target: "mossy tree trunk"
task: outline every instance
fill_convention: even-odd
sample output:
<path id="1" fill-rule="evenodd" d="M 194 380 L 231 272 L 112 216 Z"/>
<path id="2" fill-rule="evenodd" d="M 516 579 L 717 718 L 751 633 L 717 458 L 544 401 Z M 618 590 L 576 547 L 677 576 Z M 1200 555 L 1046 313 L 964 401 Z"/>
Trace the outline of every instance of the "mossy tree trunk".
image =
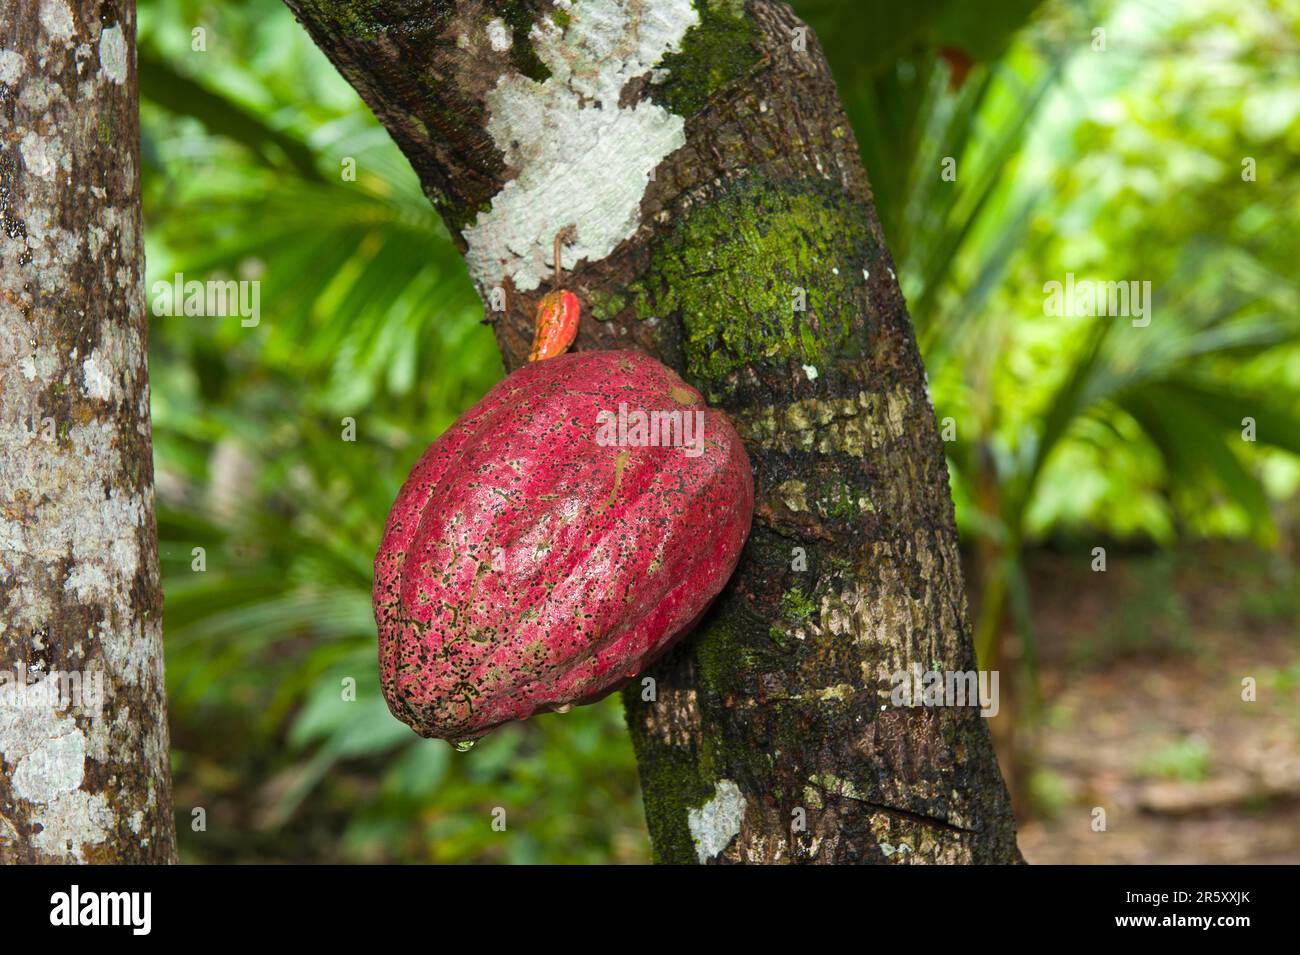
<path id="1" fill-rule="evenodd" d="M 0 18 L 0 633 L 0 862 L 174 862 L 175 858 L 162 656 L 160 587 L 154 513 L 139 173 L 139 132 L 133 3 L 14 0 Z"/>
<path id="2" fill-rule="evenodd" d="M 482 3 L 287 1 L 316 41 L 394 135 L 457 239 L 486 303 L 508 370 L 525 361 L 538 299 L 550 289 L 551 241 L 564 226 L 576 226 L 562 261 L 585 312 L 576 348 L 640 348 L 675 367 L 732 417 L 746 442 L 756 474 L 756 523 L 737 574 L 701 626 L 653 669 L 654 700 L 637 681 L 626 693 L 628 721 L 638 756 L 656 859 L 669 862 L 1019 862 L 1007 795 L 985 725 L 973 707 L 893 707 L 890 675 L 913 667 L 964 672 L 975 669 L 944 454 L 917 349 L 851 130 L 817 41 L 784 4 L 759 0 L 591 0 Z"/>

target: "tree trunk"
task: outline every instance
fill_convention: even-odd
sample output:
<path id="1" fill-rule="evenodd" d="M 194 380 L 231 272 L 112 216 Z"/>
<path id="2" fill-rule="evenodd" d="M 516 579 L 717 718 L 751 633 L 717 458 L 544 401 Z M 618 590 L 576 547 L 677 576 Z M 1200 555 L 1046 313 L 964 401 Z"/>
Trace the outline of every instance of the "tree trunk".
<path id="1" fill-rule="evenodd" d="M 985 725 L 974 708 L 893 706 L 890 675 L 911 668 L 969 671 L 975 669 L 944 456 L 917 349 L 853 136 L 817 41 L 784 4 L 759 0 L 592 0 L 482 3 L 285 1 L 393 135 L 458 241 L 485 302 L 504 297 L 504 309 L 489 312 L 508 370 L 526 360 L 538 298 L 551 289 L 551 240 L 565 225 L 577 227 L 561 258 L 584 313 L 576 348 L 642 348 L 681 372 L 736 422 L 756 470 L 756 522 L 740 568 L 696 633 L 653 668 L 654 694 L 638 680 L 626 693 L 628 723 L 637 751 L 655 857 L 665 862 L 1019 862 L 1009 802 Z"/>
<path id="2" fill-rule="evenodd" d="M 167 862 L 175 859 L 162 657 L 160 589 L 154 514 L 139 179 L 139 136 L 133 4 L 11 0 L 0 23 L 0 446 L 0 681 L 0 862 Z"/>

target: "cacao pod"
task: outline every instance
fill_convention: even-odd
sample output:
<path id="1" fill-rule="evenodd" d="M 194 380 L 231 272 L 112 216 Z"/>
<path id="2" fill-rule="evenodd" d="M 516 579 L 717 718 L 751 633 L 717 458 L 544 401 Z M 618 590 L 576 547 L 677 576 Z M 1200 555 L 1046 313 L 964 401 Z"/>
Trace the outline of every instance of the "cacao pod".
<path id="1" fill-rule="evenodd" d="M 570 291 L 561 289 L 546 294 L 538 304 L 535 337 L 529 357 L 529 362 L 549 359 L 564 353 L 575 339 L 580 318 L 580 304 L 576 296 Z"/>
<path id="2" fill-rule="evenodd" d="M 504 379 L 427 449 L 406 481 L 390 513 L 375 564 L 374 598 L 382 687 L 391 712 L 424 736 L 469 742 L 504 722 L 601 698 L 637 674 L 694 624 L 733 572 L 750 527 L 754 492 L 748 458 L 731 423 L 669 369 L 640 352 L 598 351 L 565 355 L 525 366 Z"/>

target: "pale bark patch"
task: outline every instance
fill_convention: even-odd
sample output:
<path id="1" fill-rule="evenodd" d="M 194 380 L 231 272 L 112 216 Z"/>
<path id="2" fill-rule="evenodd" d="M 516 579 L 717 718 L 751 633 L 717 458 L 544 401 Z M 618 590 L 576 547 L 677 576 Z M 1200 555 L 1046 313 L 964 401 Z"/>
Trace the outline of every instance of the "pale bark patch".
<path id="1" fill-rule="evenodd" d="M 645 99 L 629 107 L 619 106 L 620 94 L 628 83 L 650 73 L 700 19 L 689 0 L 668 0 L 653 4 L 632 4 L 610 0 L 587 0 L 573 5 L 569 25 L 562 30 L 548 16 L 534 26 L 531 37 L 537 55 L 552 74 L 541 84 L 518 73 L 502 76 L 487 97 L 488 131 L 515 174 L 464 234 L 471 274 L 482 290 L 490 289 L 509 277 L 520 292 L 537 288 L 551 267 L 553 237 L 564 226 L 576 225 L 576 239 L 565 248 L 561 262 L 566 269 L 605 258 L 639 227 L 640 202 L 652 171 L 666 156 L 685 144 L 684 119 Z"/>
<path id="2" fill-rule="evenodd" d="M 485 29 L 492 49 L 497 52 L 504 52 L 510 49 L 512 45 L 511 33 L 502 18 L 495 18 L 489 21 Z"/>
<path id="3" fill-rule="evenodd" d="M 26 64 L 23 56 L 13 50 L 0 50 L 0 83 L 13 86 L 25 70 Z"/>
<path id="4" fill-rule="evenodd" d="M 698 860 L 702 864 L 715 857 L 724 850 L 734 837 L 740 833 L 746 802 L 737 784 L 730 779 L 721 779 L 716 786 L 714 797 L 700 807 L 688 809 L 688 826 L 697 851 Z"/>
<path id="5" fill-rule="evenodd" d="M 125 82 L 127 71 L 127 45 L 120 26 L 115 25 L 102 31 L 99 42 L 99 63 L 104 76 L 110 81 L 119 85 Z"/>
<path id="6" fill-rule="evenodd" d="M 81 791 L 88 741 L 73 718 L 58 713 L 26 697 L 43 700 L 47 693 L 40 682 L 28 686 L 14 685 L 6 688 L 11 704 L 0 708 L 0 753 L 6 763 L 13 766 L 11 782 L 17 796 L 39 807 L 38 815 L 42 828 L 32 839 L 33 845 L 46 854 L 56 857 L 68 855 L 75 861 L 84 861 L 83 848 L 101 843 L 107 834 L 102 824 L 109 811 L 104 795 Z"/>
<path id="7" fill-rule="evenodd" d="M 41 24 L 54 40 L 65 40 L 71 38 L 75 32 L 75 28 L 70 8 L 61 0 L 45 0 L 41 6 L 39 15 Z"/>

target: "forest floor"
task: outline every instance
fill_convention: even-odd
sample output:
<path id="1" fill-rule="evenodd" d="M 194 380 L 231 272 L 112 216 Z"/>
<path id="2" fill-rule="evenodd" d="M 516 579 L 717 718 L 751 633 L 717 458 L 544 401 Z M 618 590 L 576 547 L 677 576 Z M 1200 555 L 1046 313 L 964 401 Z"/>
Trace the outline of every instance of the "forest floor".
<path id="1" fill-rule="evenodd" d="M 1300 863 L 1300 580 L 1290 564 L 1247 548 L 1204 548 L 1179 555 L 1109 554 L 1107 573 L 1094 573 L 1079 557 L 1042 552 L 1030 560 L 1043 705 L 1036 734 L 1017 728 L 1016 748 L 1035 755 L 1011 761 L 1006 722 L 993 726 L 1004 768 L 1015 778 L 1022 852 L 1030 863 Z M 1243 700 L 1247 677 L 1254 680 L 1255 701 Z"/>

